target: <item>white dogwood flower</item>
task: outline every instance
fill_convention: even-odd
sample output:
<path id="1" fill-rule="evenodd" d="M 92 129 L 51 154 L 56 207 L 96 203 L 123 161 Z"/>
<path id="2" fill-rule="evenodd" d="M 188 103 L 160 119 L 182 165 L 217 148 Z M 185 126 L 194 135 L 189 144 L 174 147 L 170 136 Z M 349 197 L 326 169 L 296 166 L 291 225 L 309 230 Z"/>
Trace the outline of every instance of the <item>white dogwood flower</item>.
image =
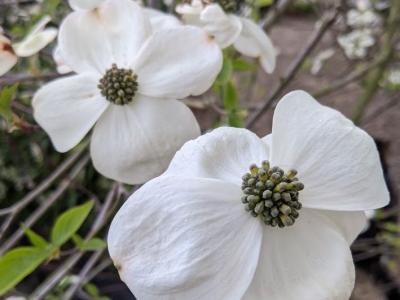
<path id="1" fill-rule="evenodd" d="M 28 57 L 33 55 L 37 53 L 45 47 L 55 39 L 57 35 L 57 29 L 52 27 L 46 28 L 46 25 L 50 22 L 51 18 L 49 16 L 45 16 L 37 22 L 30 31 L 24 38 L 21 42 L 13 43 L 4 35 L 2 28 L 0 26 L 0 75 L 2 75 L 10 70 L 16 63 L 18 57 Z"/>
<path id="2" fill-rule="evenodd" d="M 211 36 L 215 38 L 219 45 L 223 48 L 233 45 L 237 51 L 246 56 L 259 58 L 262 67 L 268 73 L 272 73 L 275 68 L 276 62 L 276 51 L 268 35 L 256 24 L 251 19 L 237 16 L 233 13 L 241 9 L 237 5 L 235 1 L 219 1 L 215 3 L 198 0 L 192 0 L 192 2 L 178 5 L 176 10 L 182 17 L 185 23 L 201 27 Z"/>
<path id="3" fill-rule="evenodd" d="M 354 283 L 354 267 L 349 246 L 360 232 L 365 224 L 364 210 L 385 206 L 389 199 L 376 147 L 372 138 L 337 111 L 321 105 L 304 91 L 295 91 L 285 96 L 276 107 L 271 134 L 261 139 L 247 129 L 219 128 L 192 141 L 187 142 L 175 156 L 165 174 L 148 182 L 132 195 L 119 211 L 112 222 L 108 237 L 109 252 L 122 279 L 139 300 L 185 300 L 189 299 L 238 300 L 294 300 L 349 299 Z"/>
<path id="4" fill-rule="evenodd" d="M 70 150 L 94 127 L 91 139 L 91 155 L 95 168 L 105 176 L 119 181 L 133 184 L 143 182 L 161 173 L 167 166 L 174 154 L 186 141 L 200 135 L 199 127 L 193 113 L 181 102 L 176 100 L 205 92 L 213 83 L 222 65 L 222 54 L 218 46 L 199 28 L 187 26 L 153 32 L 149 20 L 143 11 L 135 2 L 128 0 L 108 0 L 95 10 L 80 10 L 72 13 L 62 22 L 58 41 L 65 64 L 78 74 L 53 81 L 41 88 L 35 95 L 33 101 L 34 117 L 49 135 L 56 149 L 61 152 Z"/>

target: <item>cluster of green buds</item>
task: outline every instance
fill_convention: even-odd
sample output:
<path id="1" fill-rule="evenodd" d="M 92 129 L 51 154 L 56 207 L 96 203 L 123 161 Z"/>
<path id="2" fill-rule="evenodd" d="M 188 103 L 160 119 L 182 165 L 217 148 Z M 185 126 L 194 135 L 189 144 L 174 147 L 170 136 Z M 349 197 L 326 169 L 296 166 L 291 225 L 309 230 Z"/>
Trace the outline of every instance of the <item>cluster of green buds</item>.
<path id="1" fill-rule="evenodd" d="M 132 70 L 128 69 L 118 68 L 116 64 L 113 64 L 111 68 L 107 70 L 104 76 L 100 80 L 98 86 L 100 90 L 102 95 L 109 101 L 115 104 L 120 105 L 124 105 L 130 103 L 133 99 L 138 88 L 137 76 Z"/>
<path id="2" fill-rule="evenodd" d="M 299 211 L 302 206 L 299 200 L 299 191 L 304 190 L 304 185 L 297 179 L 297 170 L 290 170 L 285 173 L 280 167 L 270 167 L 269 161 L 263 161 L 261 167 L 254 165 L 250 166 L 250 172 L 246 173 L 242 178 L 242 192 L 243 190 L 242 202 L 245 206 L 245 210 L 255 217 L 259 217 L 266 225 L 283 227 L 293 225 L 299 216 Z"/>
<path id="3" fill-rule="evenodd" d="M 225 12 L 230 13 L 234 13 L 239 11 L 244 1 L 236 0 L 216 0 L 215 2 L 219 4 Z"/>

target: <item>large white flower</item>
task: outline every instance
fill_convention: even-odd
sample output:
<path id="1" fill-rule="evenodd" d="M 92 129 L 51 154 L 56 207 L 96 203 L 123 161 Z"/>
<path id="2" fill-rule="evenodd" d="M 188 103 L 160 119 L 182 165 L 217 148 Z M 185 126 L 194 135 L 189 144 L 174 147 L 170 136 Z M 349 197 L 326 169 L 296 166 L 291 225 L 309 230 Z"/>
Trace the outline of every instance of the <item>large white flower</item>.
<path id="1" fill-rule="evenodd" d="M 240 8 L 235 5 L 236 1 L 222 1 L 218 3 L 225 3 L 225 5 L 214 3 L 208 4 L 200 0 L 192 0 L 191 4 L 185 3 L 177 6 L 176 10 L 182 17 L 183 21 L 187 24 L 195 25 L 201 27 L 213 37 L 214 37 L 221 47 L 225 48 L 232 45 L 242 54 L 251 57 L 259 58 L 263 69 L 268 73 L 272 73 L 275 68 L 276 62 L 276 51 L 270 39 L 262 29 L 250 19 L 237 16 L 231 12 L 238 10 Z"/>
<path id="2" fill-rule="evenodd" d="M 222 300 L 343 300 L 349 298 L 354 284 L 354 267 L 349 246 L 365 225 L 365 210 L 385 206 L 389 201 L 377 150 L 372 138 L 337 111 L 320 105 L 308 93 L 297 91 L 289 94 L 280 101 L 274 113 L 272 134 L 261 139 L 246 129 L 220 128 L 187 143 L 175 156 L 166 172 L 159 177 L 147 183 L 131 196 L 117 214 L 111 225 L 108 237 L 109 252 L 123 280 L 139 300 L 201 300 L 205 299 Z"/>
<path id="3" fill-rule="evenodd" d="M 101 173 L 113 179 L 131 184 L 145 181 L 161 173 L 167 166 L 174 154 L 186 141 L 199 135 L 199 127 L 191 111 L 182 103 L 176 100 L 203 93 L 211 86 L 221 67 L 222 55 L 218 46 L 199 28 L 188 26 L 165 30 L 152 33 L 150 22 L 144 12 L 135 2 L 127 0 L 109 0 L 104 2 L 95 10 L 81 10 L 71 13 L 61 24 L 58 43 L 65 64 L 78 74 L 57 80 L 46 85 L 37 92 L 33 99 L 34 117 L 49 135 L 56 149 L 61 152 L 67 151 L 76 145 L 88 132 L 94 126 L 91 142 L 91 155 L 95 168 Z"/>
<path id="4" fill-rule="evenodd" d="M 9 71 L 16 63 L 18 57 L 28 57 L 33 55 L 37 53 L 45 47 L 55 39 L 57 35 L 57 29 L 53 27 L 45 28 L 51 19 L 49 16 L 45 16 L 37 22 L 26 36 L 19 42 L 11 44 L 11 41 L 5 36 L 1 27 L 0 28 L 0 76 Z"/>

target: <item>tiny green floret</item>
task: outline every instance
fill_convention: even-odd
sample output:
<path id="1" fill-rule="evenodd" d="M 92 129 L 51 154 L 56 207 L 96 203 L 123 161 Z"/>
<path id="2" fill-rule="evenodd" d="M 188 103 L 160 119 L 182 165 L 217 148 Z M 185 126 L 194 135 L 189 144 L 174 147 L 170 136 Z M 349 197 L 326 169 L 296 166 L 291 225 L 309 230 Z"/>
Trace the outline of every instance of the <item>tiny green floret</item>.
<path id="1" fill-rule="evenodd" d="M 303 205 L 299 201 L 299 191 L 304 190 L 304 185 L 297 179 L 297 170 L 290 170 L 285 172 L 280 168 L 275 166 L 271 167 L 269 161 L 263 161 L 260 168 L 256 165 L 251 165 L 248 172 L 242 178 L 242 188 L 243 194 L 241 200 L 245 207 L 245 210 L 255 217 L 259 217 L 266 225 L 282 227 L 293 225 L 299 216 L 299 211 Z"/>
<path id="2" fill-rule="evenodd" d="M 109 101 L 117 105 L 124 105 L 130 103 L 133 99 L 138 88 L 137 76 L 132 70 L 128 69 L 118 68 L 116 64 L 113 64 L 111 68 L 107 70 L 103 77 L 100 80 L 98 86 L 100 90 L 102 95 Z"/>

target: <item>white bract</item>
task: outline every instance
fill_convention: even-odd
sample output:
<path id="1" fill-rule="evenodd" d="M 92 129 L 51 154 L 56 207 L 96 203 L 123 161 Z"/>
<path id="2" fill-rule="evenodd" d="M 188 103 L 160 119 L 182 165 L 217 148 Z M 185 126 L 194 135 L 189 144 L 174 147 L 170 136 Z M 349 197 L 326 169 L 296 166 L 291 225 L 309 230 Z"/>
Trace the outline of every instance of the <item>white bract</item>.
<path id="1" fill-rule="evenodd" d="M 77 10 L 70 14 L 61 24 L 58 44 L 64 64 L 78 74 L 53 81 L 41 88 L 33 98 L 34 117 L 49 135 L 56 149 L 61 152 L 69 151 L 94 127 L 91 139 L 91 155 L 95 168 L 105 176 L 119 181 L 133 184 L 143 182 L 161 173 L 167 166 L 174 154 L 186 141 L 200 135 L 199 127 L 193 114 L 185 105 L 175 99 L 182 99 L 190 95 L 198 95 L 206 91 L 213 83 L 222 65 L 222 54 L 218 46 L 199 28 L 187 26 L 153 32 L 148 17 L 135 2 L 127 0 L 107 0 L 94 10 Z"/>
<path id="2" fill-rule="evenodd" d="M 378 25 L 380 22 L 380 17 L 371 9 L 360 10 L 356 9 L 352 9 L 350 10 L 349 10 L 346 17 L 347 23 L 349 26 L 354 27 L 372 27 Z"/>
<path id="3" fill-rule="evenodd" d="M 122 279 L 139 300 L 241 300 L 292 300 L 343 300 L 349 298 L 354 284 L 354 267 L 349 246 L 365 225 L 365 210 L 386 206 L 389 199 L 376 147 L 372 138 L 337 111 L 321 105 L 304 91 L 295 91 L 285 96 L 276 107 L 271 134 L 261 139 L 247 129 L 219 128 L 192 141 L 187 142 L 175 156 L 166 172 L 145 184 L 127 200 L 112 222 L 108 237 L 109 252 Z M 267 184 L 251 179 L 268 174 L 258 169 L 244 177 L 252 164 L 260 165 L 263 160 L 269 160 L 271 166 L 278 166 L 286 171 L 295 168 L 299 173 L 287 172 L 286 177 L 298 182 L 276 186 L 272 195 L 275 205 L 281 205 L 275 216 L 284 221 L 287 226 L 281 228 L 263 223 L 271 219 L 272 210 L 267 209 L 267 199 L 261 216 L 254 217 L 244 209 L 243 196 L 247 189 L 242 186 L 244 180 L 253 181 L 260 194 Z M 288 205 L 297 196 L 302 206 L 294 223 L 287 221 L 294 211 L 279 203 L 283 198 Z M 298 195 L 293 191 L 286 193 L 294 186 L 299 187 Z M 271 181 L 282 177 L 272 172 Z"/>
<path id="4" fill-rule="evenodd" d="M 50 22 L 51 18 L 49 16 L 45 16 L 37 22 L 23 40 L 17 43 L 11 44 L 11 41 L 5 36 L 4 36 L 2 28 L 0 26 L 0 76 L 7 72 L 15 65 L 17 61 L 17 57 L 28 57 L 33 55 L 37 53 L 45 47 L 55 39 L 57 35 L 57 29 L 52 27 L 44 28 Z"/>
<path id="5" fill-rule="evenodd" d="M 10 39 L 9 39 L 4 35 L 3 30 L 0 26 L 0 76 L 4 74 L 10 70 L 16 63 L 17 61 L 17 57 L 12 47 Z"/>
<path id="6" fill-rule="evenodd" d="M 175 28 L 183 25 L 176 17 L 151 8 L 143 8 L 144 12 L 149 19 L 151 24 L 152 30 L 154 32 L 158 30 L 162 30 Z M 56 63 L 57 67 L 57 72 L 61 74 L 65 74 L 70 72 L 73 70 L 68 66 L 67 66 L 61 50 L 59 46 L 56 46 L 53 52 L 53 58 Z M 94 1 L 92 9 L 96 9 L 95 2 L 99 6 L 103 0 L 101 1 Z"/>
<path id="7" fill-rule="evenodd" d="M 338 37 L 338 42 L 344 51 L 346 55 L 349 59 L 358 59 L 365 58 L 368 52 L 368 48 L 369 48 L 375 44 L 375 39 L 370 30 L 366 29 L 355 30 L 347 34 Z"/>
<path id="8" fill-rule="evenodd" d="M 192 2 L 178 5 L 176 10 L 182 17 L 184 23 L 201 27 L 211 36 L 217 41 L 221 48 L 225 48 L 233 45 L 237 51 L 246 56 L 258 58 L 264 70 L 268 73 L 272 73 L 275 68 L 276 62 L 276 51 L 268 35 L 256 24 L 251 19 L 237 16 L 235 14 L 225 12 L 223 8 L 217 3 L 206 4 L 200 0 L 192 0 Z M 227 5 L 235 3 L 231 1 L 226 1 L 227 4 L 225 10 L 230 11 L 237 9 Z"/>

